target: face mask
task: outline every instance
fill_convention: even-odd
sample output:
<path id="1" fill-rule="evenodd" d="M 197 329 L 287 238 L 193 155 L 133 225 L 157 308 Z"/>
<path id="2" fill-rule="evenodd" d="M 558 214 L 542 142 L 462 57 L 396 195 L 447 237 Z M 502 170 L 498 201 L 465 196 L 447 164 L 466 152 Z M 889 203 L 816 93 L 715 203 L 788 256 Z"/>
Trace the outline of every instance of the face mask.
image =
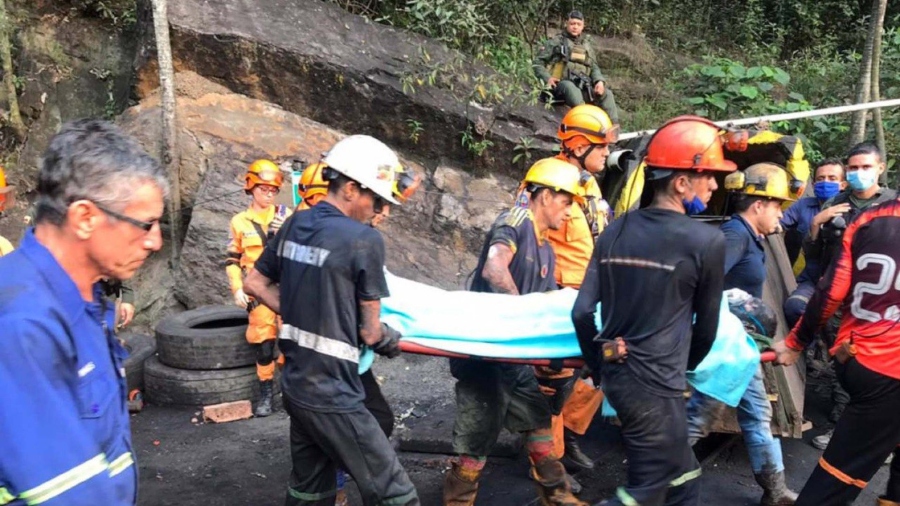
<path id="1" fill-rule="evenodd" d="M 847 179 L 849 186 L 856 191 L 865 191 L 872 187 L 876 182 L 877 178 L 877 174 L 875 170 L 855 170 L 857 171 L 848 172 Z"/>
<path id="2" fill-rule="evenodd" d="M 832 181 L 821 181 L 814 184 L 814 193 L 817 199 L 824 201 L 840 193 L 840 183 Z"/>
<path id="3" fill-rule="evenodd" d="M 697 195 L 691 200 L 684 199 L 682 200 L 687 216 L 695 215 L 701 213 L 706 209 L 706 205 Z"/>

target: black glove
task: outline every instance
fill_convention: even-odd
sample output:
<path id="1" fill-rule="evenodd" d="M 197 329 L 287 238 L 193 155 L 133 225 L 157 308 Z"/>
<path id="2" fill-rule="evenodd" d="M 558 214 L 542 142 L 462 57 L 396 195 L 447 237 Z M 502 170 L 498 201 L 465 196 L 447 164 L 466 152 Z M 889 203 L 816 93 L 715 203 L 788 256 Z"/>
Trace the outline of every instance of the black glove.
<path id="1" fill-rule="evenodd" d="M 402 336 L 398 331 L 383 323 L 382 324 L 382 338 L 379 342 L 372 346 L 372 350 L 378 354 L 390 358 L 395 358 L 401 354 L 401 351 L 399 341 Z"/>

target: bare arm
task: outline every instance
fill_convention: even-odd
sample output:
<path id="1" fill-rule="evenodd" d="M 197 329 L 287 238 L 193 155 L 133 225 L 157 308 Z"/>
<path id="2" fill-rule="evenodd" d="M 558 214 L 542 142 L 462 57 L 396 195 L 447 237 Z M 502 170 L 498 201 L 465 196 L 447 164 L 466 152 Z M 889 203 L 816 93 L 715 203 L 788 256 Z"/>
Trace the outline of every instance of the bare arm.
<path id="1" fill-rule="evenodd" d="M 269 308 L 276 313 L 280 313 L 280 298 L 278 285 L 270 279 L 253 268 L 244 280 L 244 288 L 245 293 L 254 297 L 261 303 Z"/>
<path id="2" fill-rule="evenodd" d="M 380 310 L 381 304 L 380 300 L 360 300 L 359 305 L 360 322 L 359 325 L 359 336 L 366 345 L 372 346 L 381 341 L 383 337 L 382 328 L 380 320 Z"/>
<path id="3" fill-rule="evenodd" d="M 520 295 L 509 270 L 509 266 L 513 259 L 514 253 L 510 247 L 504 244 L 496 243 L 490 246 L 484 266 L 481 273 L 483 278 L 487 281 L 493 290 L 498 293 L 504 293 L 514 295 Z"/>

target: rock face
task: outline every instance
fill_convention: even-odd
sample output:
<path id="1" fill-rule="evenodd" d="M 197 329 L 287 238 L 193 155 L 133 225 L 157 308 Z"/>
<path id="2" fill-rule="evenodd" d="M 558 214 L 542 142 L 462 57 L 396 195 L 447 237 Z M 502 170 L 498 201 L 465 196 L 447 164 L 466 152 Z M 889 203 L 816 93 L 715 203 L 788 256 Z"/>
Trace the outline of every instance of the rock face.
<path id="1" fill-rule="evenodd" d="M 513 150 L 521 137 L 535 137 L 536 152 L 548 152 L 552 147 L 558 113 L 533 106 L 482 108 L 459 100 L 447 90 L 426 86 L 404 95 L 401 79 L 416 70 L 422 54 L 427 54 L 433 65 L 455 60 L 456 54 L 425 38 L 390 28 L 347 13 L 335 5 L 317 0 L 180 0 L 169 5 L 172 47 L 176 70 L 191 70 L 238 93 L 280 105 L 284 109 L 346 132 L 372 134 L 420 161 L 434 163 L 444 159 L 468 169 L 479 168 L 520 177 L 519 171 L 512 166 Z M 137 60 L 138 94 L 157 86 L 151 19 L 143 15 L 141 46 Z M 490 140 L 495 144 L 481 157 L 474 157 L 461 143 L 461 134 L 470 123 L 481 128 L 490 126 Z M 468 76 L 490 73 L 487 69 L 463 62 L 457 73 Z M 414 141 L 408 121 L 418 122 L 422 132 Z M 147 0 L 141 0 L 146 13 Z"/>
<path id="2" fill-rule="evenodd" d="M 190 220 L 181 254 L 180 269 L 169 278 L 164 276 L 167 257 L 161 253 L 142 272 L 136 283 L 139 314 L 153 322 L 161 312 L 174 310 L 169 294 L 173 294 L 180 307 L 192 308 L 207 304 L 228 303 L 231 299 L 223 266 L 230 218 L 247 206 L 248 200 L 242 189 L 242 177 L 249 163 L 260 157 L 270 158 L 285 167 L 294 159 L 315 160 L 344 134 L 265 102 L 232 93 L 192 73 L 179 73 L 176 79 L 178 92 L 177 109 L 182 154 L 180 167 L 184 206 L 191 206 Z M 387 267 L 396 274 L 445 288 L 461 288 L 473 269 L 486 232 L 499 212 L 511 205 L 517 180 L 503 176 L 476 177 L 452 166 L 428 167 L 404 160 L 406 164 L 425 176 L 425 184 L 405 206 L 394 207 L 383 229 L 387 250 Z M 120 116 L 119 124 L 149 147 L 159 140 L 160 116 L 157 97 L 152 95 Z M 282 203 L 290 203 L 289 191 L 283 191 L 279 197 Z"/>
<path id="3" fill-rule="evenodd" d="M 6 213 L 0 223 L 0 234 L 14 240 L 20 236 L 24 217 L 30 196 L 37 184 L 37 174 L 40 158 L 49 141 L 63 122 L 84 117 L 112 117 L 125 108 L 132 82 L 132 74 L 129 70 L 135 48 L 134 35 L 110 29 L 101 20 L 84 17 L 76 10 L 69 9 L 65 3 L 45 1 L 24 2 L 21 6 L 8 2 L 18 21 L 13 42 L 17 49 L 16 69 L 23 80 L 22 95 L 18 98 L 21 112 L 29 126 L 29 135 L 16 163 L 8 167 L 8 176 L 17 189 L 19 197 L 18 208 Z M 0 103 L 6 103 L 5 88 L 0 94 Z"/>

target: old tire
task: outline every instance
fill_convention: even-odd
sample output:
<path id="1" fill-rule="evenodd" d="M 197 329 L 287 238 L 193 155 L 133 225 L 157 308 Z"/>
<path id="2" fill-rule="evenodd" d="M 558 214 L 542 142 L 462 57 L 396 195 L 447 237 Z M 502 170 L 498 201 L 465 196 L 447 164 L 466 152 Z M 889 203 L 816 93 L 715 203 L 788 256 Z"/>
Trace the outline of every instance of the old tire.
<path id="1" fill-rule="evenodd" d="M 255 366 L 230 369 L 202 371 L 177 369 L 163 364 L 156 357 L 146 360 L 144 369 L 145 395 L 149 402 L 159 405 L 207 405 L 240 400 L 257 400 L 259 393 L 259 385 Z"/>
<path id="2" fill-rule="evenodd" d="M 126 349 L 129 353 L 123 364 L 125 369 L 127 386 L 129 392 L 135 389 L 143 390 L 144 386 L 144 362 L 156 352 L 156 344 L 154 339 L 150 336 L 142 334 L 126 333 L 120 336 Z"/>
<path id="3" fill-rule="evenodd" d="M 249 366 L 256 363 L 256 351 L 247 342 L 245 336 L 248 324 L 247 310 L 234 306 L 215 305 L 202 307 L 167 317 L 160 321 L 156 328 L 157 349 L 161 363 L 174 368 L 193 370 L 210 370 L 229 369 Z"/>

